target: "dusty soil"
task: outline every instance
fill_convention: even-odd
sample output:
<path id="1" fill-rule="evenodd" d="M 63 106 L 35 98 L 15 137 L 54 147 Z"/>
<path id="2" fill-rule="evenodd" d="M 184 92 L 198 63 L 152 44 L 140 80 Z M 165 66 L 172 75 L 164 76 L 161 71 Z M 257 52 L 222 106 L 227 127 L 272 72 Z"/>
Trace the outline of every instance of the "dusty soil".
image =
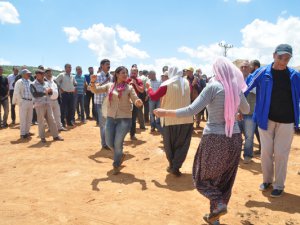
<path id="1" fill-rule="evenodd" d="M 95 121 L 89 121 L 85 125 L 77 124 L 76 128 L 60 134 L 65 138 L 65 142 L 52 142 L 52 137 L 48 137 L 48 144 L 42 144 L 37 136 L 37 126 L 32 126 L 30 131 L 36 134 L 27 142 L 19 141 L 19 125 L 0 131 L 0 225 L 66 224 L 83 225 L 115 224 L 122 225 L 146 224 L 163 225 L 194 225 L 205 224 L 202 219 L 202 215 L 208 212 L 209 202 L 196 191 L 192 183 L 191 169 L 195 152 L 201 138 L 201 130 L 195 130 L 188 155 L 182 169 L 183 176 L 178 178 L 166 173 L 167 162 L 163 150 L 162 138 L 159 134 L 153 135 L 149 133 L 149 128 L 145 131 L 138 130 L 137 141 L 131 142 L 127 136 L 125 140 L 125 153 L 127 154 L 121 174 L 112 176 L 112 152 L 105 150 L 100 151 L 99 143 L 99 128 L 95 126 Z M 300 224 L 300 176 L 298 172 L 300 168 L 300 136 L 295 135 L 289 160 L 285 194 L 280 198 L 274 199 L 269 197 L 271 191 L 263 193 L 257 189 L 262 179 L 259 156 L 251 164 L 245 165 L 241 161 L 229 206 L 229 213 L 221 219 L 221 223 L 231 225 L 241 224 L 246 225 L 256 224 L 271 225 L 293 225 Z"/>

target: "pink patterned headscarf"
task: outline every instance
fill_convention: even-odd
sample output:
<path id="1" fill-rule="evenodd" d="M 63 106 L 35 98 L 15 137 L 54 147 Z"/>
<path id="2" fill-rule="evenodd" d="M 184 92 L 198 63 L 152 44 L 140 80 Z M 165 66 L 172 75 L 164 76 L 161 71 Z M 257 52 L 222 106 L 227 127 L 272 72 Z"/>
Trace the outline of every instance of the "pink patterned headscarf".
<path id="1" fill-rule="evenodd" d="M 232 135 L 235 118 L 240 103 L 240 99 L 239 94 L 240 96 L 241 91 L 246 92 L 247 86 L 245 82 L 242 74 L 240 70 L 230 61 L 224 57 L 219 57 L 213 65 L 213 71 L 215 76 L 215 80 L 219 81 L 223 85 L 225 93 L 224 113 L 225 123 L 225 133 L 227 137 L 231 137 Z"/>
<path id="2" fill-rule="evenodd" d="M 110 104 L 111 104 L 112 99 L 113 95 L 113 91 L 116 87 L 116 89 L 118 93 L 118 97 L 121 98 L 122 96 L 123 91 L 126 89 L 127 84 L 124 82 L 117 84 L 116 82 L 111 86 L 111 90 L 110 88 L 108 96 Z"/>

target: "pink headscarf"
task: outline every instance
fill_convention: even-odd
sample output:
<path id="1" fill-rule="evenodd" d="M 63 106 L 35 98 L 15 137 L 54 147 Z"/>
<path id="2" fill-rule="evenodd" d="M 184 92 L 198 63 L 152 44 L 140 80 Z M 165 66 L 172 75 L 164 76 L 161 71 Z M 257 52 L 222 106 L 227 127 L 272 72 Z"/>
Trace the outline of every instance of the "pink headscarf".
<path id="1" fill-rule="evenodd" d="M 116 89 L 118 93 L 118 98 L 120 99 L 122 96 L 123 91 L 126 89 L 127 84 L 124 82 L 118 84 L 115 82 L 111 87 L 111 89 L 109 91 L 108 96 L 110 104 L 111 104 L 112 99 L 113 95 L 113 91 L 116 87 Z"/>
<path id="2" fill-rule="evenodd" d="M 227 137 L 231 137 L 232 135 L 235 118 L 240 103 L 240 99 L 239 94 L 240 96 L 241 91 L 246 92 L 247 86 L 245 82 L 242 74 L 240 70 L 230 61 L 224 57 L 219 57 L 213 65 L 213 71 L 215 75 L 215 80 L 219 81 L 223 85 L 225 93 L 224 113 L 225 123 L 225 133 Z"/>

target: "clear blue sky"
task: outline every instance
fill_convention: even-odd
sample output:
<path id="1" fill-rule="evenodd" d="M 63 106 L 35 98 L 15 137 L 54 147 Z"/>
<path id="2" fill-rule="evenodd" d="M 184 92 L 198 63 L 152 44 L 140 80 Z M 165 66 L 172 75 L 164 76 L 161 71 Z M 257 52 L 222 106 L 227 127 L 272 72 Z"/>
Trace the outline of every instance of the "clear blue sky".
<path id="1" fill-rule="evenodd" d="M 76 1 L 66 0 L 33 0 L 19 1 L 7 1 L 14 6 L 19 15 L 19 23 L 4 22 L 5 18 L 0 19 L 0 30 L 1 34 L 0 49 L 0 59 L 2 63 L 36 65 L 42 64 L 53 67 L 62 67 L 66 62 L 70 62 L 73 66 L 81 65 L 85 71 L 88 66 L 98 66 L 102 55 L 94 49 L 89 48 L 89 44 L 106 45 L 101 47 L 109 51 L 112 47 L 109 41 L 96 40 L 92 38 L 88 40 L 79 36 L 77 40 L 71 43 L 68 40 L 68 35 L 64 32 L 63 27 L 73 27 L 80 31 L 89 29 L 95 24 L 102 24 L 106 27 L 114 29 L 119 25 L 139 35 L 139 42 L 125 41 L 117 35 L 111 41 L 121 48 L 127 43 L 139 51 L 143 51 L 148 56 L 126 56 L 116 59 L 112 55 L 112 65 L 130 65 L 134 63 L 142 65 L 147 69 L 152 67 L 156 69 L 163 63 L 169 64 L 178 62 L 182 68 L 186 64 L 207 67 L 212 61 L 202 59 L 206 56 L 197 56 L 197 51 L 189 54 L 184 51 L 179 51 L 179 48 L 184 46 L 192 50 L 200 46 L 210 52 L 219 53 L 211 46 L 223 40 L 233 44 L 238 51 L 230 57 L 249 58 L 253 52 L 248 48 L 256 48 L 256 41 L 253 33 L 254 21 L 259 20 L 258 28 L 262 30 L 264 22 L 279 26 L 279 18 L 286 20 L 296 18 L 296 25 L 299 20 L 300 4 L 298 0 L 254 0 L 246 2 L 239 2 L 235 0 L 186 1 L 172 0 L 155 0 L 149 1 L 127 0 Z M 271 49 L 277 46 L 267 46 L 268 41 L 257 44 L 257 48 L 265 48 L 252 57 L 269 57 L 272 53 Z M 288 41 L 294 43 L 300 37 L 292 37 L 277 33 L 282 36 L 280 40 L 273 40 L 274 43 Z M 251 23 L 253 28 L 243 35 L 241 30 Z M 261 31 L 257 33 L 256 39 L 272 37 L 270 30 L 267 37 L 261 37 Z M 293 46 L 295 52 L 300 50 L 299 46 Z M 247 44 L 243 43 L 247 37 L 251 39 Z M 288 28 L 288 21 L 284 24 Z M 293 64 L 300 65 L 299 61 Z"/>

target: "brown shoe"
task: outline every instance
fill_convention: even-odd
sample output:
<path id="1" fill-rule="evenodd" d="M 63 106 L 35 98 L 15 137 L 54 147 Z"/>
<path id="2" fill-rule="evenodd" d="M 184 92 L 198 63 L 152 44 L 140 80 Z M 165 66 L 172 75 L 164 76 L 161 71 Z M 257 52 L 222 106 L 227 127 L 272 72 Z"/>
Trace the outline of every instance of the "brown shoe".
<path id="1" fill-rule="evenodd" d="M 130 139 L 132 140 L 136 140 L 138 139 L 134 136 L 131 136 Z"/>
<path id="2" fill-rule="evenodd" d="M 180 177 L 182 174 L 179 169 L 173 169 L 172 172 L 172 174 L 176 176 L 176 177 Z"/>
<path id="3" fill-rule="evenodd" d="M 120 173 L 120 167 L 114 167 L 113 170 L 113 175 L 116 175 Z"/>
<path id="4" fill-rule="evenodd" d="M 64 141 L 64 139 L 62 137 L 58 136 L 56 137 L 54 137 L 53 140 L 56 141 Z"/>

